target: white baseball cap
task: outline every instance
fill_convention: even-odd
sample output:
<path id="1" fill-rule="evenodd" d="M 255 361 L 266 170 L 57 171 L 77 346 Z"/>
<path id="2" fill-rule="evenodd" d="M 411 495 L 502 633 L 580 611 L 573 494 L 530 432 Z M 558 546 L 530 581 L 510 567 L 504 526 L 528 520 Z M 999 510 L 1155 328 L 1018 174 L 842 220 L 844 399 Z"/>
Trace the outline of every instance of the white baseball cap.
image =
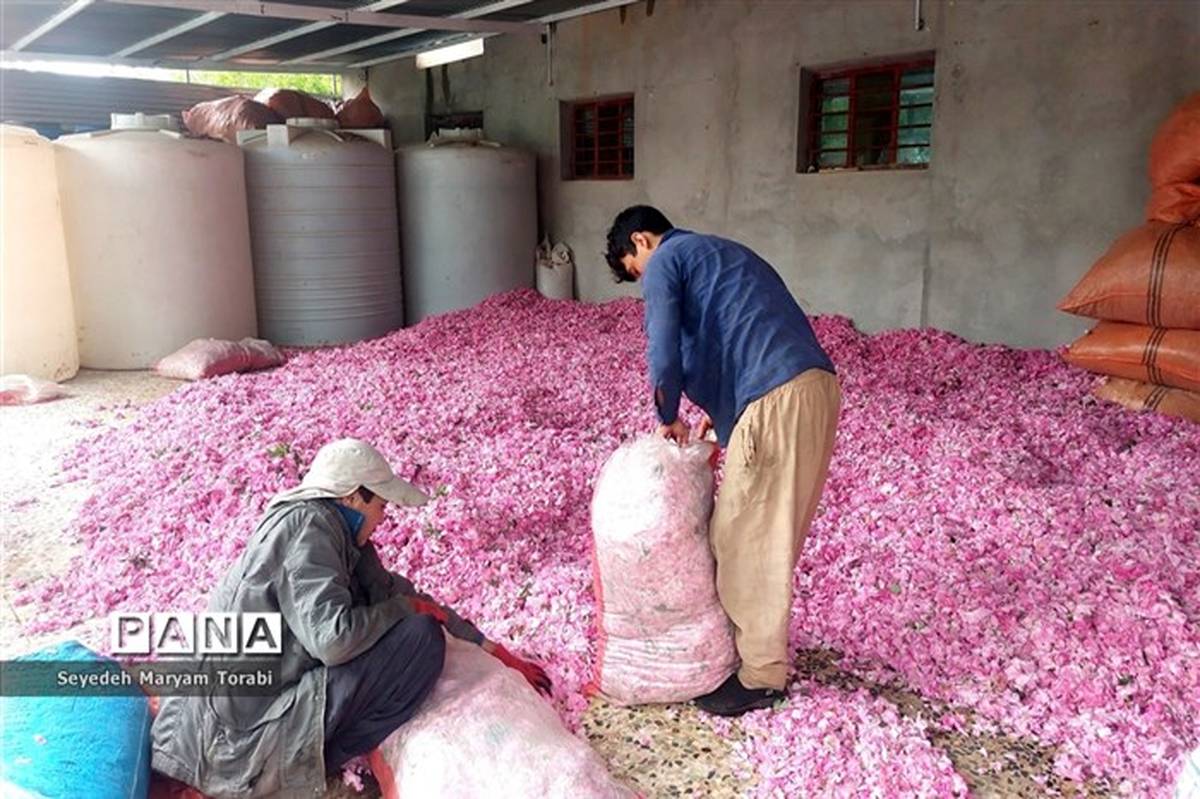
<path id="1" fill-rule="evenodd" d="M 335 498 L 347 496 L 362 486 L 391 503 L 411 506 L 421 506 L 428 502 L 430 497 L 405 480 L 397 477 L 383 455 L 370 445 L 358 439 L 344 438 L 325 445 L 318 452 L 299 486 L 274 497 L 270 504 L 274 505 L 281 502 L 323 498 Z"/>

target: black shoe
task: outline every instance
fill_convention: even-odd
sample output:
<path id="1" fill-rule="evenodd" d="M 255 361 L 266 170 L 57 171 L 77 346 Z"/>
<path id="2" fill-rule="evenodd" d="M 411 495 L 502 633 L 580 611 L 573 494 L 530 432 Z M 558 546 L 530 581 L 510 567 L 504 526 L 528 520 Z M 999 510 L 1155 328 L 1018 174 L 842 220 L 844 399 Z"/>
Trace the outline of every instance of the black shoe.
<path id="1" fill-rule="evenodd" d="M 735 673 L 713 692 L 697 698 L 693 701 L 700 709 L 714 715 L 729 717 L 739 716 L 751 710 L 770 707 L 785 696 L 782 691 L 771 689 L 750 689 L 745 687 Z"/>

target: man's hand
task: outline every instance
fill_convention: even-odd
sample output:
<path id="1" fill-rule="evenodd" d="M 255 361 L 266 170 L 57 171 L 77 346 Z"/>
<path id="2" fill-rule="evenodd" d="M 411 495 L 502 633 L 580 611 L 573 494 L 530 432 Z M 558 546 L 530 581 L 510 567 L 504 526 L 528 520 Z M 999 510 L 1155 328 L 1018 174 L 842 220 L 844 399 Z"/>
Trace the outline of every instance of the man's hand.
<path id="1" fill-rule="evenodd" d="M 699 426 L 697 438 L 700 440 L 704 440 L 709 432 L 713 430 L 713 425 L 710 417 L 708 414 L 704 414 L 701 419 Z"/>
<path id="2" fill-rule="evenodd" d="M 673 440 L 680 446 L 686 446 L 689 440 L 690 434 L 690 427 L 678 417 L 675 421 L 668 425 L 661 425 L 658 429 L 658 435 L 665 438 Z"/>
<path id="3" fill-rule="evenodd" d="M 539 692 L 547 696 L 551 694 L 552 685 L 551 681 L 543 669 L 534 663 L 520 658 L 513 654 L 502 645 L 487 640 L 483 646 L 484 650 L 498 659 L 506 666 L 517 671 Z"/>

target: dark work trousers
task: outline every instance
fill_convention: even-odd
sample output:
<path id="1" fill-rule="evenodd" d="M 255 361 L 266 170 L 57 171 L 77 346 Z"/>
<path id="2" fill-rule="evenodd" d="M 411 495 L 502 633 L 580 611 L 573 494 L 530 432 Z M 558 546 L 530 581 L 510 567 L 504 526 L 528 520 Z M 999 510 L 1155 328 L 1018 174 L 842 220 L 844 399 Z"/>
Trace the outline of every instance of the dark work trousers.
<path id="1" fill-rule="evenodd" d="M 325 737 L 324 759 L 326 769 L 335 769 L 354 757 L 371 751 L 400 726 L 411 718 L 432 690 L 443 668 L 446 643 L 440 623 L 428 615 L 415 615 L 406 618 L 395 625 L 369 650 L 346 663 L 328 668 L 326 674 L 326 699 L 324 715 Z"/>

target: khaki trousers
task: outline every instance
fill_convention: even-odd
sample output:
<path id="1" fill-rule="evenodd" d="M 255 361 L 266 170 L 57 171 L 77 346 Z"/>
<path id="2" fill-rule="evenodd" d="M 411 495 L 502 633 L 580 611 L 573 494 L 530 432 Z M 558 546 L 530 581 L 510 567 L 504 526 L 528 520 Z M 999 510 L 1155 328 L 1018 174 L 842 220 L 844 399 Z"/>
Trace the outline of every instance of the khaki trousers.
<path id="1" fill-rule="evenodd" d="M 725 470 L 710 527 L 712 546 L 717 565 L 717 588 L 720 601 L 735 627 L 736 646 L 742 662 L 738 675 L 745 687 L 784 689 L 789 669 L 788 632 L 792 602 L 794 570 L 824 487 L 834 443 L 842 395 L 835 375 L 812 368 L 748 405 L 735 427 L 726 454 Z"/>

